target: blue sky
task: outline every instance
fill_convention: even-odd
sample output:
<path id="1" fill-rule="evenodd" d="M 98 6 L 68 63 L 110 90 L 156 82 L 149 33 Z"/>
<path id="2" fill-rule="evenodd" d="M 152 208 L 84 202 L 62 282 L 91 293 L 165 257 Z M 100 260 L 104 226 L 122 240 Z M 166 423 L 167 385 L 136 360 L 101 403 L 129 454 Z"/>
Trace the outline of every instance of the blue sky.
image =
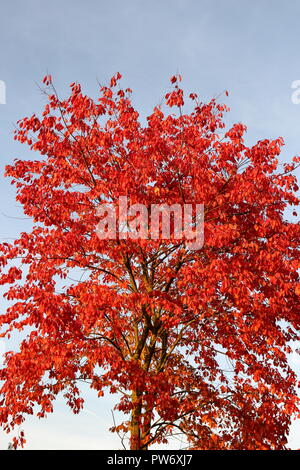
<path id="1" fill-rule="evenodd" d="M 100 0 L 54 0 L 47 2 L 32 0 L 12 0 L 0 3 L 0 79 L 6 83 L 6 104 L 0 104 L 0 240 L 14 238 L 22 231 L 30 228 L 30 222 L 22 218 L 22 212 L 14 201 L 14 190 L 3 176 L 4 166 L 15 158 L 29 158 L 29 150 L 12 140 L 13 125 L 20 118 L 39 111 L 45 103 L 37 85 L 46 73 L 50 72 L 61 95 L 66 92 L 68 84 L 74 81 L 80 82 L 85 92 L 95 96 L 98 88 L 97 80 L 105 83 L 117 70 L 123 74 L 125 84 L 134 89 L 134 101 L 143 116 L 148 115 L 169 87 L 168 77 L 179 71 L 183 76 L 185 90 L 197 92 L 202 100 L 209 99 L 227 89 L 230 96 L 225 100 L 231 109 L 228 122 L 241 121 L 248 126 L 248 144 L 258 139 L 282 136 L 286 143 L 282 156 L 283 161 L 300 152 L 300 106 L 292 103 L 292 81 L 300 79 L 299 28 L 300 2 L 296 0 L 283 1 L 279 0 L 208 0 L 151 0 L 115 0 L 111 2 Z M 48 420 L 42 421 L 31 419 L 25 429 L 29 441 L 28 448 L 119 448 L 121 443 L 106 430 L 113 424 L 110 410 L 113 405 L 110 399 L 96 400 L 92 392 L 86 392 L 88 410 L 75 418 L 59 400 L 55 413 Z M 291 435 L 291 446 L 300 448 L 300 425 L 295 423 Z M 0 433 L 0 448 L 7 448 L 8 437 Z M 294 366 L 300 369 L 298 360 L 294 357 Z"/>

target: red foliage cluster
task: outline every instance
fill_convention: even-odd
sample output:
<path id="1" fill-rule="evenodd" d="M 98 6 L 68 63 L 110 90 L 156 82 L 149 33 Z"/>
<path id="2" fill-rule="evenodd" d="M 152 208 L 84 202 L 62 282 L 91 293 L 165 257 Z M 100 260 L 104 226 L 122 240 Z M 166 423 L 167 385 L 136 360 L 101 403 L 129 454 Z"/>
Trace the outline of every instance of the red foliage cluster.
<path id="1" fill-rule="evenodd" d="M 41 117 L 34 115 L 19 122 L 15 137 L 38 153 L 37 160 L 17 160 L 5 170 L 17 188 L 17 200 L 35 223 L 31 233 L 23 233 L 12 243 L 0 244 L 1 284 L 9 284 L 6 297 L 12 304 L 0 317 L 2 337 L 19 330 L 26 334 L 17 352 L 7 352 L 5 366 L 0 371 L 0 422 L 7 432 L 22 423 L 28 413 L 43 417 L 53 411 L 53 401 L 61 391 L 75 414 L 84 406 L 77 381 L 88 381 L 101 397 L 106 390 L 120 395 L 117 408 L 131 417 L 114 430 L 131 433 L 131 449 L 146 448 L 154 442 L 165 442 L 176 429 L 185 435 L 192 449 L 285 449 L 291 417 L 299 412 L 296 375 L 288 364 L 291 341 L 300 339 L 299 296 L 299 224 L 284 219 L 284 210 L 291 205 L 298 205 L 296 177 L 292 174 L 299 160 L 279 168 L 278 158 L 283 140 L 260 140 L 252 148 L 244 144 L 245 125 L 237 124 L 225 132 L 223 120 L 224 106 L 214 101 L 202 104 L 194 93 L 190 97 L 196 105 L 190 114 L 183 113 L 183 91 L 179 87 L 180 77 L 172 77 L 173 89 L 166 96 L 167 106 L 181 108 L 177 114 L 156 106 L 143 126 L 130 98 L 131 91 L 117 88 L 121 75 L 117 74 L 107 87 L 101 87 L 98 102 L 83 94 L 80 85 L 72 83 L 70 97 L 64 100 L 58 98 L 49 75 L 44 81 L 49 91 L 49 101 Z M 116 202 L 119 196 L 127 196 L 131 204 L 205 204 L 205 242 L 202 250 L 189 250 L 184 240 L 101 240 L 96 236 L 97 208 L 102 202 Z M 67 276 L 77 276 L 78 282 L 69 280 Z"/>

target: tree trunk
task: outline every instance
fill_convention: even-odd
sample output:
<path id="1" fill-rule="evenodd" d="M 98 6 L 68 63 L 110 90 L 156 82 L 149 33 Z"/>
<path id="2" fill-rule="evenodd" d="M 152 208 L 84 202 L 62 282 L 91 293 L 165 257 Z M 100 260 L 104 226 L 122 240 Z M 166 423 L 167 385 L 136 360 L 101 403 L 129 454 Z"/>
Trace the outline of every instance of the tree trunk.
<path id="1" fill-rule="evenodd" d="M 150 437 L 151 421 L 151 410 L 146 410 L 146 412 L 144 418 L 143 425 L 142 442 L 143 450 L 148 450 L 149 445 L 148 445 Z"/>
<path id="2" fill-rule="evenodd" d="M 142 445 L 141 444 L 141 411 L 142 407 L 140 401 L 140 393 L 133 390 L 132 395 L 133 408 L 131 420 L 130 431 L 130 450 L 141 450 Z"/>

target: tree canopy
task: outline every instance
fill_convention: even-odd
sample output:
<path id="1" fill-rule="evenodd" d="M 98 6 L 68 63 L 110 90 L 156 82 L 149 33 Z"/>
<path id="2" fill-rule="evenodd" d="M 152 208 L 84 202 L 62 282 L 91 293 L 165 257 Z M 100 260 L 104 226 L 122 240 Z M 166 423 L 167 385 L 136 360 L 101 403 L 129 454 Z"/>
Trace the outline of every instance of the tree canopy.
<path id="1" fill-rule="evenodd" d="M 203 104 L 194 93 L 189 95 L 193 109 L 186 114 L 180 76 L 174 76 L 164 104 L 155 108 L 144 124 L 132 103 L 131 90 L 119 88 L 120 74 L 115 74 L 108 86 L 101 86 L 98 100 L 86 96 L 78 83 L 72 83 L 69 97 L 60 100 L 49 75 L 44 78 L 48 101 L 41 116 L 34 115 L 19 121 L 14 137 L 37 153 L 36 159 L 15 161 L 5 169 L 16 188 L 18 201 L 35 225 L 30 233 L 23 232 L 15 242 L 0 245 L 1 284 L 8 284 L 5 296 L 12 304 L 0 316 L 2 338 L 22 330 L 24 337 L 18 350 L 7 352 L 4 365 L 0 372 L 0 423 L 8 433 L 32 414 L 43 417 L 52 412 L 55 399 L 61 392 L 75 414 L 84 406 L 79 384 L 83 380 L 102 397 L 105 392 L 118 394 L 117 409 L 124 413 L 124 421 L 112 430 L 130 437 L 130 449 L 148 449 L 152 443 L 166 443 L 175 432 L 183 434 L 191 449 L 285 449 L 292 417 L 299 414 L 298 381 L 288 361 L 292 341 L 300 340 L 299 295 L 299 224 L 287 219 L 286 208 L 299 205 L 297 181 L 294 172 L 300 161 L 297 157 L 285 165 L 278 162 L 283 139 L 261 140 L 250 147 L 243 141 L 246 128 L 241 122 L 226 130 L 223 118 L 227 108 L 214 99 Z M 179 240 L 172 232 L 169 239 L 145 237 L 102 239 L 97 235 L 98 209 L 101 204 L 114 204 L 125 195 L 130 204 L 204 205 L 204 245 L 193 250 L 184 237 Z M 13 444 L 25 443 L 23 432 Z"/>

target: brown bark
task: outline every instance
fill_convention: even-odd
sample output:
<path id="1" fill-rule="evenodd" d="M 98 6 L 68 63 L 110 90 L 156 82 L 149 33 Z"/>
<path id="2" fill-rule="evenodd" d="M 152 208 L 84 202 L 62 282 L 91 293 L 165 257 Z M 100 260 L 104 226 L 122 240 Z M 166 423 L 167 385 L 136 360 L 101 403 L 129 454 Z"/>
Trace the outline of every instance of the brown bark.
<path id="1" fill-rule="evenodd" d="M 137 391 L 133 391 L 132 394 L 133 410 L 132 410 L 130 430 L 130 450 L 141 450 L 141 425 L 140 427 L 141 410 L 140 393 Z"/>

